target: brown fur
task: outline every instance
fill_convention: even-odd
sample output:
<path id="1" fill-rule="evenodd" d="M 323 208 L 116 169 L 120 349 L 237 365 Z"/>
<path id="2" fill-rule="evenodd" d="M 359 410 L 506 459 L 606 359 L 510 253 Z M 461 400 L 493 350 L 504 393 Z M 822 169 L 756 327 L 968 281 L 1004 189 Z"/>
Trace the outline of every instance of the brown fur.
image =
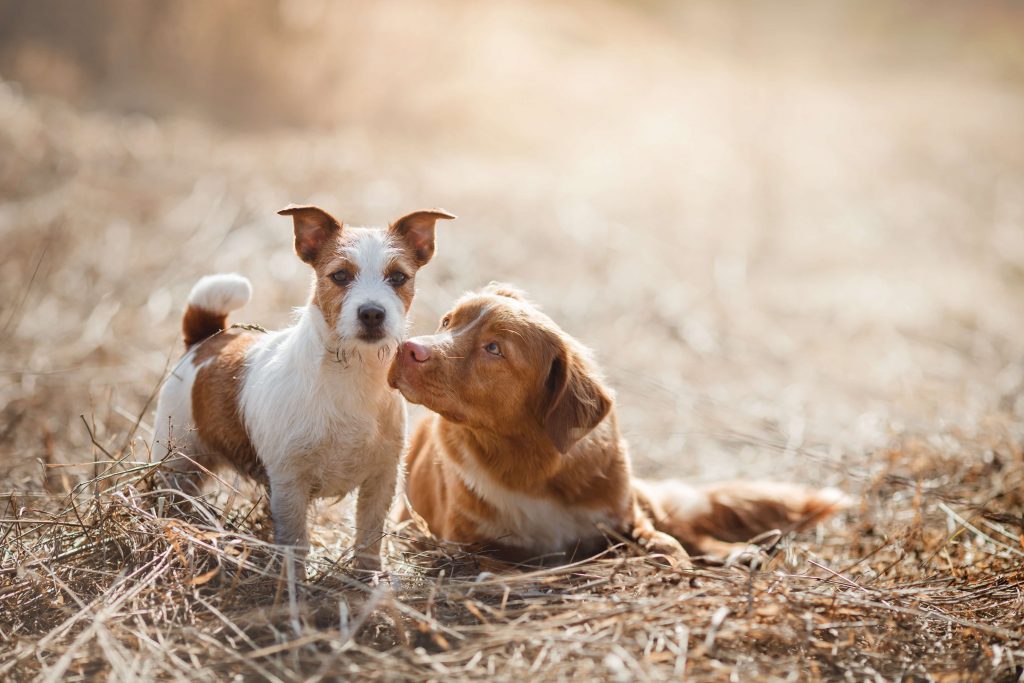
<path id="1" fill-rule="evenodd" d="M 477 294 L 464 297 L 443 320 L 437 335 L 410 340 L 393 363 L 388 380 L 412 402 L 423 404 L 438 414 L 424 419 L 415 430 L 407 459 L 407 495 L 412 508 L 439 537 L 477 547 L 489 547 L 502 554 L 511 549 L 485 532 L 502 513 L 467 485 L 462 475 L 469 460 L 505 490 L 552 502 L 562 509 L 604 513 L 613 532 L 635 539 L 651 551 L 668 554 L 683 562 L 687 552 L 724 554 L 739 543 L 771 528 L 796 529 L 831 513 L 838 504 L 803 487 L 762 482 L 733 482 L 698 491 L 684 488 L 652 491 L 632 479 L 627 446 L 619 433 L 611 394 L 584 348 L 524 298 L 521 292 L 504 285 L 493 285 Z M 577 551 L 598 551 L 605 537 L 597 530 L 577 542 Z M 510 555 L 530 555 L 529 539 L 519 539 Z M 410 344 L 426 349 L 430 360 L 417 361 Z M 494 341 L 503 354 L 497 358 L 484 348 Z M 685 510 L 676 502 L 698 503 L 699 511 Z"/>
<path id="2" fill-rule="evenodd" d="M 431 209 L 412 212 L 400 218 L 390 226 L 390 231 L 403 241 L 413 254 L 417 267 L 421 267 L 431 260 L 435 252 L 435 224 L 438 219 L 455 219 L 454 215 L 440 209 Z"/>
<path id="3" fill-rule="evenodd" d="M 186 309 L 182 322 L 183 337 L 186 349 L 190 348 L 195 344 L 221 331 L 226 328 L 227 315 L 214 313 L 198 306 L 190 305 Z"/>
<path id="4" fill-rule="evenodd" d="M 224 462 L 264 485 L 268 483 L 266 473 L 251 444 L 240 415 L 238 398 L 244 368 L 245 352 L 255 339 L 255 333 L 228 331 L 207 340 L 195 350 L 193 362 L 197 367 L 207 363 L 199 370 L 192 391 L 192 406 L 197 432 L 206 452 L 210 453 L 211 462 L 199 462 L 206 468 Z"/>

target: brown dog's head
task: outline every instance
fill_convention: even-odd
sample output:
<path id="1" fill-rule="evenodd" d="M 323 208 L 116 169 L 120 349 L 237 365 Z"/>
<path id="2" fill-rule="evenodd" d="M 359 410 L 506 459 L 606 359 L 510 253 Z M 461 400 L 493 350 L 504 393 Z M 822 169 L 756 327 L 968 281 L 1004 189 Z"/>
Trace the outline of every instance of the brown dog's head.
<path id="1" fill-rule="evenodd" d="M 435 335 L 416 337 L 403 344 L 389 371 L 389 383 L 413 403 L 421 404 L 451 421 L 504 436 L 540 436 L 549 440 L 555 449 L 565 454 L 604 419 L 611 407 L 610 393 L 603 385 L 585 349 L 536 308 L 519 291 L 508 286 L 493 283 L 481 291 L 463 296 L 443 319 Z"/>
<path id="2" fill-rule="evenodd" d="M 347 227 L 320 207 L 291 205 L 278 212 L 293 217 L 296 253 L 313 268 L 315 276 L 311 305 L 319 309 L 328 329 L 343 343 L 358 343 L 395 349 L 405 330 L 405 317 L 412 302 L 416 272 L 432 258 L 435 248 L 435 222 L 440 219 L 451 219 L 456 217 L 440 209 L 413 212 L 397 220 L 388 229 Z"/>

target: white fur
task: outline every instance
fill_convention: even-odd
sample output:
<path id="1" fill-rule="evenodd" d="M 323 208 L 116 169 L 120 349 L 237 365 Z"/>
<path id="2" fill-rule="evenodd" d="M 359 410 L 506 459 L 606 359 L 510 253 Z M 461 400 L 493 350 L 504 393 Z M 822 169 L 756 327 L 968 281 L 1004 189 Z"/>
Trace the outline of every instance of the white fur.
<path id="1" fill-rule="evenodd" d="M 165 380 L 160 393 L 157 409 L 157 416 L 152 454 L 154 460 L 165 460 L 172 452 L 187 453 L 196 451 L 195 435 L 195 425 L 192 413 L 192 386 L 199 369 L 193 362 L 193 351 L 184 355 Z"/>
<path id="2" fill-rule="evenodd" d="M 387 267 L 398 255 L 398 250 L 391 242 L 387 234 L 380 231 L 347 228 L 348 233 L 357 233 L 358 237 L 346 250 L 346 257 L 354 263 L 358 270 L 355 280 L 349 285 L 345 297 L 345 304 L 337 324 L 337 331 L 342 339 L 354 339 L 358 334 L 361 328 L 358 318 L 358 310 L 362 305 L 371 304 L 379 306 L 385 311 L 384 336 L 380 344 L 392 344 L 404 334 L 404 306 L 393 286 L 386 281 Z"/>
<path id="3" fill-rule="evenodd" d="M 463 453 L 459 459 L 449 458 L 449 462 L 456 464 L 456 470 L 465 485 L 494 508 L 497 514 L 494 519 L 475 519 L 479 532 L 508 546 L 537 549 L 539 555 L 572 552 L 580 543 L 588 553 L 593 542 L 603 540 L 599 525 L 611 525 L 611 518 L 606 512 L 577 505 L 564 506 L 555 501 L 511 490 L 496 481 L 482 468 L 477 465 L 471 454 Z"/>
<path id="4" fill-rule="evenodd" d="M 226 314 L 242 307 L 250 300 L 252 291 L 250 281 L 242 275 L 232 274 L 217 274 L 204 276 L 193 286 L 188 298 L 188 304 L 218 314 Z"/>
<path id="5" fill-rule="evenodd" d="M 855 502 L 853 498 L 835 487 L 827 487 L 817 491 L 815 496 L 828 504 L 837 508 L 845 508 L 851 506 Z"/>
<path id="6" fill-rule="evenodd" d="M 384 516 L 393 496 L 397 470 L 404 445 L 405 409 L 401 398 L 387 387 L 386 374 L 390 358 L 367 352 L 343 362 L 325 350 L 336 344 L 318 308 L 309 306 L 301 311 L 297 325 L 262 337 L 247 350 L 246 371 L 240 393 L 240 406 L 246 430 L 271 482 L 271 505 L 277 543 L 304 545 L 307 541 L 305 515 L 309 500 L 314 497 L 343 497 L 359 486 L 359 509 L 370 504 L 369 519 L 357 509 L 357 545 L 378 545 Z"/>
<path id="7" fill-rule="evenodd" d="M 664 507 L 667 514 L 680 519 L 694 519 L 711 514 L 711 503 L 706 493 L 680 479 L 650 480 L 633 479 L 633 486 L 647 495 L 650 499 L 659 501 Z"/>

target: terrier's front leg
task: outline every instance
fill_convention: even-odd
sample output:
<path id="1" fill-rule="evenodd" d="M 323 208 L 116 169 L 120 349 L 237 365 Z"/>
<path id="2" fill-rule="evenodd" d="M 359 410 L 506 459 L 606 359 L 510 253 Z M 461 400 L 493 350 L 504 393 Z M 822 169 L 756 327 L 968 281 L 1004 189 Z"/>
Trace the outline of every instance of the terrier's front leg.
<path id="1" fill-rule="evenodd" d="M 359 486 L 356 515 L 356 552 L 355 566 L 358 570 L 381 571 L 381 544 L 384 531 L 384 522 L 392 503 L 396 487 L 397 472 L 395 467 L 390 467 L 384 472 L 370 477 Z"/>
<path id="2" fill-rule="evenodd" d="M 309 490 L 293 481 L 272 481 L 270 505 L 274 528 L 274 542 L 278 545 L 294 547 L 298 559 L 304 558 L 308 545 L 307 513 L 309 502 Z"/>

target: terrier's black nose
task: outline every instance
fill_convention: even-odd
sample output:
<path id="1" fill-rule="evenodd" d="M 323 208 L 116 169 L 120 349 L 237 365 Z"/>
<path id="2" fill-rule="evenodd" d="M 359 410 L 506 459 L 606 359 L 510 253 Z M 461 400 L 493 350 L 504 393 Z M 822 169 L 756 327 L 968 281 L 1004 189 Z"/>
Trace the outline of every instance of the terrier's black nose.
<path id="1" fill-rule="evenodd" d="M 364 327 L 368 329 L 372 329 L 379 328 L 384 322 L 386 313 L 384 309 L 376 305 L 371 304 L 367 304 L 359 307 L 357 312 L 358 318 Z"/>

